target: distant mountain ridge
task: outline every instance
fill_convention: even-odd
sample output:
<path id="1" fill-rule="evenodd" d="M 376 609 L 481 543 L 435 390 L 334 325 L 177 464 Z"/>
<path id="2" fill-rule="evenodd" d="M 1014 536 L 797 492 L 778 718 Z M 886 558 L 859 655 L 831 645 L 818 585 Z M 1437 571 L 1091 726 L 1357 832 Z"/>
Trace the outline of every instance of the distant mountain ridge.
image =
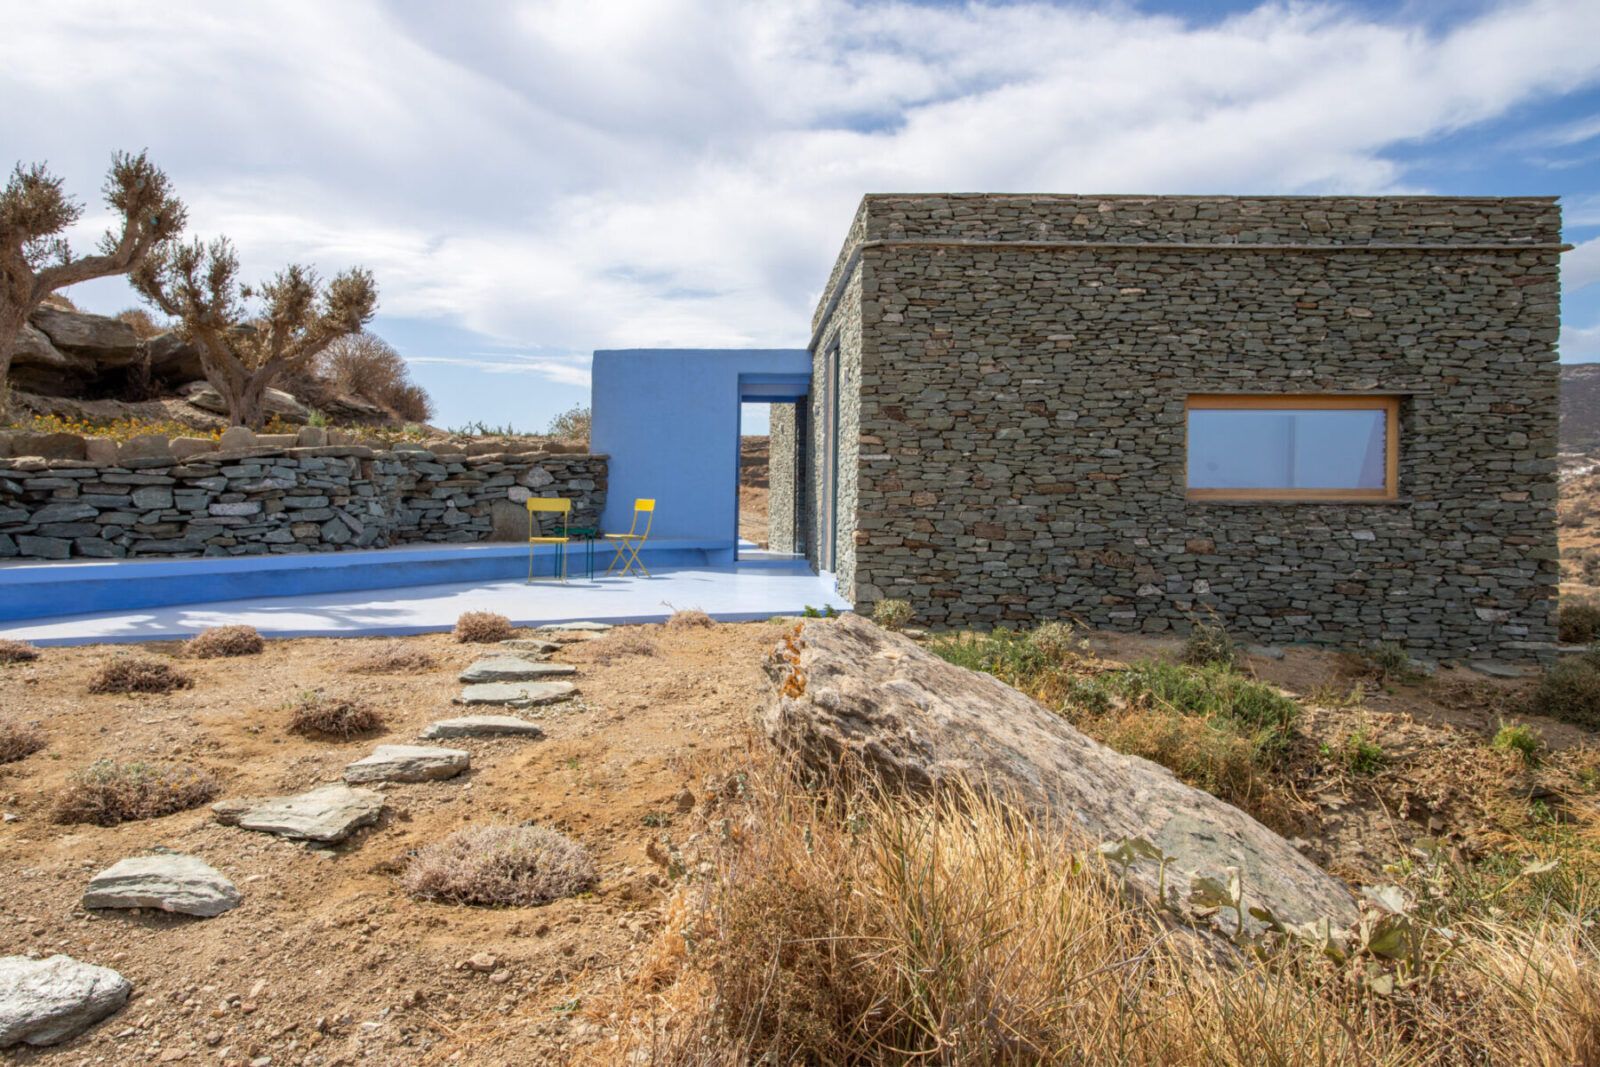
<path id="1" fill-rule="evenodd" d="M 1600 447 L 1600 363 L 1565 364 L 1561 368 L 1561 387 L 1559 441 L 1562 451 L 1589 451 Z"/>

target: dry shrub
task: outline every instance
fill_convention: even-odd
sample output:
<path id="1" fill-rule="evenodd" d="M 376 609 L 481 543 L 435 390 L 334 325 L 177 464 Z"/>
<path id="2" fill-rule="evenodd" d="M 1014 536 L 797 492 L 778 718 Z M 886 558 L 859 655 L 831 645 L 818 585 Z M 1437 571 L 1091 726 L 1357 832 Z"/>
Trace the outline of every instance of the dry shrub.
<path id="1" fill-rule="evenodd" d="M 589 642 L 583 648 L 583 654 L 593 662 L 603 665 L 609 665 L 619 659 L 641 656 L 654 656 L 658 654 L 658 646 L 639 629 L 631 627 L 612 631 L 602 638 Z"/>
<path id="2" fill-rule="evenodd" d="M 460 616 L 453 632 L 457 641 L 464 643 L 490 643 L 508 639 L 514 636 L 514 630 L 508 618 L 500 614 L 489 612 L 468 612 Z"/>
<path id="3" fill-rule="evenodd" d="M 550 828 L 496 823 L 459 829 L 444 840 L 423 848 L 412 858 L 402 877 L 402 887 L 414 897 L 443 903 L 511 907 L 538 905 L 580 892 L 595 880 L 596 870 L 591 856 L 582 846 Z"/>
<path id="4" fill-rule="evenodd" d="M 1594 641 L 1600 633 L 1600 604 L 1584 601 L 1560 605 L 1557 614 L 1558 639 L 1565 644 L 1585 644 Z"/>
<path id="5" fill-rule="evenodd" d="M 90 693 L 169 693 L 176 689 L 192 687 L 194 680 L 162 661 L 136 657 L 117 657 L 101 666 L 91 681 L 89 688 Z"/>
<path id="6" fill-rule="evenodd" d="M 1600 729 L 1600 667 L 1595 661 L 1598 657 L 1592 652 L 1584 656 L 1562 659 L 1546 671 L 1532 695 L 1530 707 L 1533 712 L 1593 730 Z"/>
<path id="7" fill-rule="evenodd" d="M 183 647 L 183 655 L 193 658 L 207 658 L 230 657 L 257 654 L 265 649 L 265 641 L 254 628 L 246 625 L 231 625 L 206 630 L 186 642 Z"/>
<path id="8" fill-rule="evenodd" d="M 103 758 L 75 773 L 55 799 L 53 816 L 58 823 L 114 826 L 124 822 L 157 817 L 192 808 L 208 802 L 217 794 L 217 781 L 202 768 L 182 762 L 157 760 L 121 762 Z"/>
<path id="9" fill-rule="evenodd" d="M 410 380 L 408 367 L 403 357 L 383 339 L 371 333 L 363 332 L 336 339 L 319 358 L 318 371 L 338 389 L 364 397 L 387 409 L 403 421 L 425 422 L 432 415 L 432 404 L 427 392 Z"/>
<path id="10" fill-rule="evenodd" d="M 353 663 L 350 670 L 361 673 L 396 673 L 419 672 L 433 669 L 437 665 L 434 657 L 424 649 L 407 645 L 399 641 L 392 641 L 360 658 Z"/>
<path id="11" fill-rule="evenodd" d="M 32 661 L 38 658 L 39 654 L 38 650 L 32 646 L 24 642 L 4 638 L 0 643 L 0 665 Z"/>
<path id="12" fill-rule="evenodd" d="M 130 326 L 138 339 L 147 340 L 169 331 L 168 327 L 158 322 L 147 309 L 135 307 L 123 310 L 115 316 L 116 320 Z"/>
<path id="13" fill-rule="evenodd" d="M 325 695 L 321 690 L 301 693 L 291 705 L 290 731 L 304 735 L 331 737 L 345 739 L 375 731 L 384 725 L 386 717 L 380 710 L 360 699 Z"/>
<path id="14" fill-rule="evenodd" d="M 46 742 L 44 735 L 35 725 L 10 716 L 0 716 L 0 764 L 14 762 L 42 749 Z"/>
<path id="15" fill-rule="evenodd" d="M 714 620 L 706 613 L 698 609 L 684 609 L 674 611 L 665 624 L 668 629 L 679 630 L 709 627 L 714 626 Z"/>
<path id="16" fill-rule="evenodd" d="M 1488 921 L 1452 923 L 1456 947 L 1431 930 L 1424 951 L 1429 969 L 1385 997 L 1371 991 L 1370 976 L 1400 973 L 1403 963 L 1360 954 L 1341 967 L 1294 939 L 1233 956 L 1173 930 L 1171 920 L 1125 901 L 1104 866 L 1072 863 L 1073 845 L 991 799 L 970 793 L 908 803 L 874 791 L 847 799 L 805 793 L 790 777 L 759 767 L 749 773 L 750 806 L 727 825 L 716 878 L 662 934 L 661 945 L 692 940 L 693 951 L 651 953 L 621 1038 L 608 1057 L 650 1051 L 652 1063 L 1030 1064 L 1209 1065 L 1437 1065 L 1468 1063 L 1591 1064 L 1600 1054 L 1600 986 L 1593 949 L 1579 923 L 1558 919 L 1529 932 Z M 674 1015 L 644 1018 L 654 1004 L 674 1006 Z"/>

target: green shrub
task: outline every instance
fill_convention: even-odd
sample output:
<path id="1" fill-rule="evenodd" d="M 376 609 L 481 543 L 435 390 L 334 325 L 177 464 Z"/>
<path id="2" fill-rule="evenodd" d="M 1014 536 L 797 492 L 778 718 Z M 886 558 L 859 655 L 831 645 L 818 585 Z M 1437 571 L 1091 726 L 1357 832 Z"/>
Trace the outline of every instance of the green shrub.
<path id="1" fill-rule="evenodd" d="M 1419 673 L 1409 655 L 1399 643 L 1392 641 L 1383 641 L 1365 645 L 1359 650 L 1358 655 L 1368 670 L 1382 682 L 1393 680 L 1404 680 L 1417 677 Z"/>
<path id="2" fill-rule="evenodd" d="M 893 631 L 900 631 L 913 617 L 913 610 L 907 601 L 895 599 L 881 599 L 874 606 L 872 618 L 876 624 L 885 629 Z"/>
<path id="3" fill-rule="evenodd" d="M 1330 752 L 1328 746 L 1324 746 L 1324 754 L 1336 756 L 1354 775 L 1370 775 L 1377 774 L 1389 765 L 1390 759 L 1380 744 L 1373 738 L 1369 727 L 1363 722 L 1349 735 L 1338 749 Z"/>
<path id="4" fill-rule="evenodd" d="M 1587 656 L 1562 659 L 1547 671 L 1531 697 L 1532 712 L 1591 729 L 1600 729 L 1600 670 Z"/>
<path id="5" fill-rule="evenodd" d="M 1092 655 L 1086 638 L 1071 621 L 1053 621 L 1044 623 L 1027 634 L 1026 640 L 1030 650 L 1055 664 L 1070 663 Z"/>
<path id="6" fill-rule="evenodd" d="M 1539 762 L 1539 756 L 1543 743 L 1542 734 L 1536 729 L 1525 724 L 1508 724 L 1503 722 L 1490 744 L 1495 751 L 1518 753 L 1526 764 L 1531 766 Z"/>
<path id="7" fill-rule="evenodd" d="M 1239 652 L 1237 644 L 1222 626 L 1196 622 L 1185 642 L 1181 656 L 1182 662 L 1190 666 L 1203 667 L 1211 666 L 1236 667 L 1239 660 Z"/>
<path id="8" fill-rule="evenodd" d="M 1223 667 L 1194 667 L 1155 661 L 1141 661 L 1122 674 L 1121 685 L 1128 699 L 1152 699 L 1169 704 L 1181 712 L 1206 718 L 1226 718 L 1244 727 L 1262 731 L 1264 742 L 1274 746 L 1287 739 L 1299 710 L 1298 705 L 1271 686 L 1251 679 Z"/>
<path id="9" fill-rule="evenodd" d="M 1600 605 L 1588 601 L 1561 605 L 1557 615 L 1558 640 L 1566 644 L 1586 644 L 1595 640 L 1600 634 Z"/>

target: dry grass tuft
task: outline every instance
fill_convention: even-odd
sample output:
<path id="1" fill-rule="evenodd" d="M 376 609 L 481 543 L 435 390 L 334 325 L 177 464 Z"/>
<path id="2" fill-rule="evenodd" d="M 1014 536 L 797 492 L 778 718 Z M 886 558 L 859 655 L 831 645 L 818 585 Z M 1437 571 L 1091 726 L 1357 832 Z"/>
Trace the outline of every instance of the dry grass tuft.
<path id="1" fill-rule="evenodd" d="M 291 706 L 290 731 L 304 735 L 331 737 L 346 739 L 378 730 L 386 723 L 386 716 L 379 710 L 361 699 L 326 695 L 320 690 L 301 693 Z"/>
<path id="2" fill-rule="evenodd" d="M 542 904 L 580 892 L 594 881 L 597 873 L 591 856 L 582 846 L 559 833 L 544 827 L 498 823 L 459 829 L 444 840 L 421 849 L 410 862 L 402 877 L 402 888 L 416 898 L 444 903 L 489 906 L 520 907 Z"/>
<path id="3" fill-rule="evenodd" d="M 629 1020 L 608 1057 L 649 1052 L 651 1064 L 795 1063 L 1015 1065 L 1114 1063 L 1134 1067 L 1187 1063 L 1232 1067 L 1270 1063 L 1325 1067 L 1356 1062 L 1391 1067 L 1469 1063 L 1592 1064 L 1600 1054 L 1600 988 L 1594 947 L 1580 924 L 1555 915 L 1536 929 L 1520 930 L 1486 917 L 1454 916 L 1448 932 L 1425 924 L 1416 970 L 1406 960 L 1359 952 L 1340 965 L 1296 939 L 1278 940 L 1234 956 L 1174 929 L 1173 919 L 1128 903 L 1116 890 L 1115 873 L 1096 863 L 1074 863 L 1075 846 L 987 796 L 970 792 L 909 802 L 875 790 L 851 796 L 809 793 L 781 769 L 762 763 L 748 770 L 748 807 L 729 809 L 714 882 L 678 891 L 665 928 L 618 1017 Z M 1373 990 L 1385 975 L 1397 981 L 1387 996 Z"/>
<path id="4" fill-rule="evenodd" d="M 14 762 L 42 749 L 46 743 L 45 735 L 34 725 L 10 716 L 0 716 L 0 764 Z"/>
<path id="5" fill-rule="evenodd" d="M 149 693 L 163 694 L 193 686 L 193 680 L 166 663 L 152 659 L 122 656 L 104 663 L 90 682 L 89 691 L 96 694 Z"/>
<path id="6" fill-rule="evenodd" d="M 66 824 L 86 823 L 109 827 L 125 822 L 157 817 L 193 808 L 211 800 L 219 790 L 216 780 L 202 768 L 186 763 L 170 761 L 132 761 L 125 763 L 104 758 L 75 773 L 55 799 L 53 815 L 56 822 Z"/>
<path id="7" fill-rule="evenodd" d="M 231 625 L 206 630 L 184 643 L 182 655 L 192 658 L 212 658 L 240 656 L 258 654 L 265 649 L 265 641 L 253 627 L 242 625 Z"/>
<path id="8" fill-rule="evenodd" d="M 514 630 L 508 618 L 500 614 L 488 612 L 468 612 L 459 617 L 454 632 L 456 640 L 463 643 L 490 643 L 514 637 Z"/>
<path id="9" fill-rule="evenodd" d="M 706 613 L 697 609 L 683 609 L 674 611 L 665 624 L 668 629 L 677 630 L 710 627 L 714 626 L 714 620 Z"/>
<path id="10" fill-rule="evenodd" d="M 638 628 L 629 627 L 616 629 L 599 639 L 587 643 L 582 650 L 583 657 L 602 665 L 608 665 L 620 659 L 642 656 L 656 656 L 659 651 L 658 646 Z"/>
<path id="11" fill-rule="evenodd" d="M 8 639 L 0 640 L 0 665 L 32 661 L 37 659 L 39 655 L 38 650 L 27 643 Z"/>
<path id="12" fill-rule="evenodd" d="M 410 673 L 431 670 L 436 666 L 436 659 L 423 648 L 411 646 L 399 641 L 392 641 L 360 658 L 351 665 L 350 670 L 360 673 Z"/>

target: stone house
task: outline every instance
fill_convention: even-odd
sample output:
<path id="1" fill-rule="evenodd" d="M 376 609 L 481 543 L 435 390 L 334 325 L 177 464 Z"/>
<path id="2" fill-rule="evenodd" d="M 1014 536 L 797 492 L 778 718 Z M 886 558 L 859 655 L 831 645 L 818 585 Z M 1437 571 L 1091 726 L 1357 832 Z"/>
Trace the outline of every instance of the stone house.
<path id="1" fill-rule="evenodd" d="M 1072 616 L 1104 628 L 1176 633 L 1213 616 L 1252 641 L 1354 644 L 1391 639 L 1426 655 L 1528 659 L 1551 647 L 1556 538 L 1560 212 L 1553 198 L 1335 197 L 1094 197 L 1063 195 L 869 195 L 862 201 L 812 319 L 810 398 L 792 425 L 773 418 L 773 482 L 800 470 L 803 551 L 864 612 L 882 597 L 909 600 L 921 626 L 982 627 Z"/>

